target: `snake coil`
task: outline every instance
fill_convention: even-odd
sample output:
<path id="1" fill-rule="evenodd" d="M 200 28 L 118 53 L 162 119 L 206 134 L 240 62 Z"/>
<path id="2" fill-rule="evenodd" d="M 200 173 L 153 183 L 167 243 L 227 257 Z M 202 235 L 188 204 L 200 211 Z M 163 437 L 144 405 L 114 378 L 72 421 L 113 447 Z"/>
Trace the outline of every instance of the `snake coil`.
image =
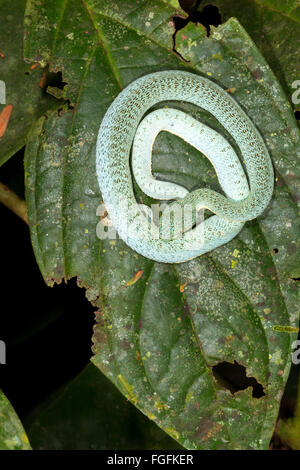
<path id="1" fill-rule="evenodd" d="M 272 196 L 274 179 L 272 163 L 263 139 L 252 122 L 235 100 L 211 80 L 185 71 L 173 70 L 152 73 L 135 80 L 120 93 L 108 108 L 99 129 L 96 150 L 96 172 L 101 193 L 110 218 L 119 235 L 132 249 L 146 257 L 160 262 L 173 263 L 183 262 L 196 257 L 228 242 L 238 234 L 245 222 L 257 217 L 265 210 Z M 204 187 L 190 192 L 178 184 L 156 180 L 151 172 L 151 156 L 153 143 L 158 133 L 163 130 L 175 134 L 205 154 L 215 168 L 220 185 L 225 195 Z M 160 227 L 152 223 L 150 232 L 148 222 L 154 218 L 150 207 L 138 205 L 134 195 L 130 162 L 131 148 L 133 173 L 141 189 L 149 196 L 164 200 L 177 199 L 169 205 L 171 210 L 177 207 L 193 207 L 196 211 L 207 209 L 215 214 L 178 236 L 166 238 L 161 236 Z M 147 113 L 155 104 L 173 100 L 187 102 L 209 111 L 232 136 L 239 148 L 248 177 L 246 177 L 243 166 L 231 145 L 218 133 L 185 113 L 174 108 L 163 108 Z"/>

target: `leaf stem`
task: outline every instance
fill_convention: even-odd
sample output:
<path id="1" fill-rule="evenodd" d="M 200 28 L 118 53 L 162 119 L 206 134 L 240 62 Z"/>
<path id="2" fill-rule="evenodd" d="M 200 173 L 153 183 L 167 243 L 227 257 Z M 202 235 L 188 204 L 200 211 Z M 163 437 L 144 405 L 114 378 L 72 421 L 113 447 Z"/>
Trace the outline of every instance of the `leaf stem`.
<path id="1" fill-rule="evenodd" d="M 3 204 L 17 215 L 28 225 L 27 209 L 25 201 L 22 199 L 9 188 L 7 186 L 0 182 L 0 202 Z"/>

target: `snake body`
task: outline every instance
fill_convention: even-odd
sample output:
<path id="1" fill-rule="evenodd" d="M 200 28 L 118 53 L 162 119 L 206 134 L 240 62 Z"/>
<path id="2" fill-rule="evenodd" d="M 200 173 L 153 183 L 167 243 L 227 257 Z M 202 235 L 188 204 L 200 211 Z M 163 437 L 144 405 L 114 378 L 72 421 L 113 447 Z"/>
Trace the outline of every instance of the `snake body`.
<path id="1" fill-rule="evenodd" d="M 185 71 L 174 70 L 153 73 L 142 77 L 129 84 L 116 98 L 109 107 L 101 123 L 98 135 L 96 150 L 96 172 L 103 199 L 111 220 L 119 235 L 132 249 L 146 257 L 157 261 L 169 263 L 183 262 L 198 256 L 226 243 L 237 235 L 246 221 L 255 218 L 265 210 L 272 196 L 274 181 L 272 163 L 263 139 L 252 122 L 235 100 L 213 81 Z M 214 165 L 220 185 L 225 195 L 207 188 L 203 188 L 190 192 L 181 186 L 173 183 L 156 180 L 151 173 L 151 155 L 153 143 L 157 135 L 162 129 L 179 136 L 204 153 Z M 141 207 L 137 202 L 134 195 L 130 162 L 131 148 L 133 173 L 138 184 L 145 193 L 158 199 L 177 199 L 169 205 L 170 209 L 190 205 L 197 211 L 206 208 L 215 214 L 177 238 L 168 239 L 161 237 L 158 226 L 153 225 L 149 236 L 149 221 L 152 217 L 152 211 L 148 206 Z M 172 108 L 155 110 L 144 116 L 153 106 L 161 102 L 174 100 L 191 103 L 210 112 L 232 136 L 240 150 L 248 177 L 249 185 L 240 161 L 230 144 L 219 134 L 182 111 Z M 120 205 L 120 198 L 127 203 Z"/>

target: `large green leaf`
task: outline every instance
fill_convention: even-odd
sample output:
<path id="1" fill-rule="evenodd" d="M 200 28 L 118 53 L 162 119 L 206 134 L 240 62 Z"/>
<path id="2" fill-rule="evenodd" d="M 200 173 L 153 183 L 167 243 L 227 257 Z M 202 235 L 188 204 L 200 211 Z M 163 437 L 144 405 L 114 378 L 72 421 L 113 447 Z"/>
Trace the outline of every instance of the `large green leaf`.
<path id="1" fill-rule="evenodd" d="M 293 87 L 293 83 L 300 79 L 300 56 L 298 52 L 300 48 L 300 5 L 298 0 L 243 0 L 242 7 L 240 2 L 229 0 L 204 0 L 199 7 L 201 9 L 207 5 L 212 4 L 219 8 L 223 21 L 225 21 L 233 16 L 237 18 L 254 41 L 265 57 L 278 78 L 290 99 L 295 91 L 295 87 L 300 88 L 298 84 Z M 300 110 L 300 103 L 295 101 L 294 108 Z"/>
<path id="2" fill-rule="evenodd" d="M 120 450 L 157 449 L 177 449 L 181 447 L 131 405 L 103 375 L 94 365 L 90 364 L 73 380 L 59 391 L 46 403 L 37 409 L 30 418 L 27 426 L 29 438 L 34 449 L 61 450 L 71 449 L 76 450 L 88 449 L 93 450 L 116 449 Z"/>
<path id="3" fill-rule="evenodd" d="M 27 436 L 19 419 L 10 403 L 4 394 L 0 390 L 0 450 L 30 450 L 30 445 Z"/>
<path id="4" fill-rule="evenodd" d="M 0 0 L 1 21 L 0 28 L 0 50 L 3 55 L 0 59 L 0 80 L 4 81 L 6 90 L 6 103 L 0 104 L 0 113 L 6 105 L 13 105 L 13 110 L 4 135 L 0 140 L 0 166 L 25 144 L 27 134 L 33 122 L 49 108 L 53 109 L 62 105 L 58 101 L 43 91 L 39 85 L 42 73 L 40 66 L 31 69 L 29 64 L 24 62 L 22 54 L 23 32 L 23 20 L 25 5 L 25 0 L 12 0 L 8 2 L 5 0 Z"/>
<path id="5" fill-rule="evenodd" d="M 295 336 L 273 330 L 275 325 L 296 325 L 299 313 L 299 289 L 294 278 L 299 276 L 300 229 L 298 201 L 300 194 L 299 161 L 299 131 L 291 109 L 279 84 L 262 56 L 240 24 L 234 18 L 222 25 L 208 39 L 203 29 L 188 25 L 177 39 L 177 46 L 184 57 L 191 58 L 188 64 L 172 51 L 172 8 L 160 0 L 130 4 L 126 1 L 112 2 L 98 0 L 72 3 L 72 7 L 65 2 L 30 1 L 27 6 L 25 54 L 27 58 L 39 56 L 55 69 L 61 69 L 68 88 L 67 95 L 76 108 L 40 120 L 32 129 L 26 150 L 27 196 L 32 240 L 37 260 L 47 282 L 51 284 L 77 275 L 79 284 L 86 286 L 88 298 L 99 307 L 94 337 L 94 362 L 128 399 L 186 448 L 227 449 L 266 448 L 273 431 L 280 401 L 290 366 L 290 345 Z M 155 263 L 134 253 L 121 240 L 99 240 L 96 236 L 96 210 L 101 199 L 95 175 L 95 141 L 99 125 L 108 106 L 121 89 L 137 77 L 156 70 L 182 68 L 206 75 L 230 91 L 259 128 L 269 148 L 276 170 L 276 186 L 273 200 L 265 214 L 257 220 L 247 223 L 239 236 L 225 246 L 195 260 L 179 265 L 166 265 Z M 155 143 L 153 167 L 156 176 L 183 183 L 191 188 L 203 184 L 216 187 L 216 178 L 212 168 L 202 156 L 178 138 L 162 133 Z M 253 397 L 251 387 L 234 392 L 213 367 L 223 362 L 239 364 L 264 387 L 265 396 Z M 192 112 L 220 132 L 225 132 L 208 113 L 177 103 L 182 108 Z M 41 32 L 41 14 L 45 26 Z"/>

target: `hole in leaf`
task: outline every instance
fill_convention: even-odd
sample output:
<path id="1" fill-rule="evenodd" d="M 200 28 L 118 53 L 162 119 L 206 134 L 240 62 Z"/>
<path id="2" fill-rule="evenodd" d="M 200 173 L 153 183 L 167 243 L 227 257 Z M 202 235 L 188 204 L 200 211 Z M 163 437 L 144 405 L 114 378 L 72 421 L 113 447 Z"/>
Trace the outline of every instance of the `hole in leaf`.
<path id="1" fill-rule="evenodd" d="M 292 277 L 291 279 L 298 282 L 300 281 L 300 277 Z"/>
<path id="2" fill-rule="evenodd" d="M 273 248 L 273 250 L 272 250 L 274 254 L 276 254 L 280 251 L 279 250 L 278 248 Z"/>
<path id="3" fill-rule="evenodd" d="M 194 5 L 200 2 L 195 2 L 195 0 L 179 0 L 180 7 L 185 11 L 185 12 L 190 13 L 191 10 Z"/>
<path id="4" fill-rule="evenodd" d="M 294 114 L 295 114 L 295 118 L 298 120 L 300 120 L 300 111 L 295 111 Z"/>
<path id="5" fill-rule="evenodd" d="M 195 2 L 186 1 L 179 2 L 184 11 L 190 14 L 186 19 L 180 16 L 175 16 L 173 19 L 175 29 L 175 33 L 179 30 L 183 28 L 187 23 L 192 22 L 201 24 L 206 28 L 208 37 L 210 33 L 210 26 L 214 26 L 216 27 L 222 23 L 222 19 L 218 7 L 211 4 L 207 5 L 201 10 L 199 12 L 198 8 L 202 0 Z"/>
<path id="6" fill-rule="evenodd" d="M 214 376 L 218 382 L 221 386 L 226 388 L 233 394 L 238 391 L 247 389 L 248 387 L 252 387 L 252 396 L 255 398 L 260 398 L 265 395 L 262 385 L 253 377 L 246 377 L 246 368 L 235 361 L 234 364 L 225 361 L 218 364 L 212 368 Z"/>
<path id="7" fill-rule="evenodd" d="M 175 30 L 172 36 L 173 44 L 173 52 L 175 52 L 180 58 L 186 62 L 189 62 L 177 51 L 176 46 L 176 36 L 177 32 L 181 29 L 189 22 L 189 18 L 185 18 L 178 16 L 174 16 L 173 18 L 174 30 Z"/>
<path id="8" fill-rule="evenodd" d="M 216 6 L 210 4 L 206 6 L 200 11 L 196 11 L 194 12 L 192 21 L 196 23 L 200 23 L 206 28 L 208 37 L 210 34 L 210 27 L 213 26 L 217 27 L 218 26 L 222 23 L 222 19 L 219 10 Z"/>
<path id="9" fill-rule="evenodd" d="M 207 36 L 211 35 L 210 34 L 210 26 L 214 26 L 216 27 L 222 23 L 222 19 L 219 10 L 216 6 L 210 4 L 205 6 L 201 11 L 198 11 L 198 8 L 202 0 L 179 0 L 181 8 L 190 15 L 186 18 L 179 16 L 173 16 L 174 29 L 175 29 L 173 36 L 173 51 L 179 55 L 182 59 L 188 62 L 176 49 L 176 36 L 177 32 L 186 26 L 189 22 L 200 23 L 205 27 L 207 32 Z"/>
<path id="10" fill-rule="evenodd" d="M 49 72 L 48 70 L 47 74 L 47 78 L 46 85 L 49 86 L 55 87 L 61 89 L 65 88 L 64 87 L 67 83 L 62 80 L 62 73 L 61 71 L 55 72 Z"/>
<path id="11" fill-rule="evenodd" d="M 175 31 L 177 31 L 183 28 L 188 22 L 189 21 L 188 18 L 184 18 L 180 16 L 175 16 L 174 15 L 173 20 Z"/>
<path id="12" fill-rule="evenodd" d="M 64 88 L 66 84 L 68 83 L 63 81 L 62 73 L 61 71 L 55 72 L 51 72 L 49 71 L 49 67 L 48 66 L 44 69 L 43 74 L 40 83 L 40 88 L 46 92 L 48 86 L 49 87 L 56 88 L 60 90 Z"/>

